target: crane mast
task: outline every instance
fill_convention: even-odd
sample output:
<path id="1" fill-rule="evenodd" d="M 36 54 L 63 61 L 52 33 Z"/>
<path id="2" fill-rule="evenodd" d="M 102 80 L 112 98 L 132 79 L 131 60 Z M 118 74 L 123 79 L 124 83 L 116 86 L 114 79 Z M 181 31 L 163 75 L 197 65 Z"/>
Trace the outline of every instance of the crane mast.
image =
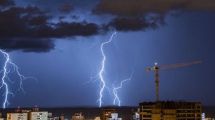
<path id="1" fill-rule="evenodd" d="M 156 91 L 156 101 L 159 101 L 159 68 L 156 63 L 154 69 L 155 77 Z"/>

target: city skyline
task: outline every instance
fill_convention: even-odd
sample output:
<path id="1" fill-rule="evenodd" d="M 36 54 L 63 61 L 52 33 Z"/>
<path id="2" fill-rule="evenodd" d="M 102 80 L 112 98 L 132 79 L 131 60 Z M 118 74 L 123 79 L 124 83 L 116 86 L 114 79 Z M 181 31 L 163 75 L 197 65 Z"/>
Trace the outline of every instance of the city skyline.
<path id="1" fill-rule="evenodd" d="M 18 66 L 21 74 L 29 78 L 22 81 L 23 90 L 19 90 L 20 85 L 19 77 L 13 71 L 13 67 L 10 68 L 13 73 L 9 74 L 7 81 L 10 90 L 14 95 L 8 95 L 9 104 L 5 107 L 32 107 L 36 105 L 43 107 L 87 106 L 106 106 L 113 105 L 114 101 L 118 98 L 114 95 L 117 93 L 120 100 L 119 104 L 123 106 L 134 106 L 143 101 L 154 101 L 156 98 L 155 93 L 154 72 L 146 72 L 147 66 L 153 66 L 155 62 L 159 65 L 168 64 L 187 63 L 200 60 L 203 63 L 182 68 L 160 71 L 160 100 L 176 100 L 199 101 L 206 105 L 215 105 L 215 96 L 213 96 L 213 89 L 215 82 L 214 69 L 213 71 L 215 57 L 213 54 L 214 49 L 215 29 L 215 2 L 212 0 L 207 0 L 203 2 L 199 0 L 189 0 L 176 1 L 166 0 L 162 1 L 154 0 L 138 0 L 135 2 L 131 0 L 91 0 L 87 1 L 69 0 L 48 0 L 44 1 L 30 0 L 0 0 L 0 49 L 8 53 L 12 62 Z M 2 96 L 0 100 L 1 106 L 5 98 L 5 89 L 4 85 L 0 90 Z M 5 60 L 4 54 L 0 54 L 0 68 L 3 69 Z M 104 91 L 101 90 L 103 85 L 101 79 L 105 80 L 105 86 Z M 0 75 L 2 79 L 4 73 L 1 70 Z M 130 79 L 122 84 L 121 82 L 126 79 Z M 103 63 L 104 68 L 100 67 Z"/>

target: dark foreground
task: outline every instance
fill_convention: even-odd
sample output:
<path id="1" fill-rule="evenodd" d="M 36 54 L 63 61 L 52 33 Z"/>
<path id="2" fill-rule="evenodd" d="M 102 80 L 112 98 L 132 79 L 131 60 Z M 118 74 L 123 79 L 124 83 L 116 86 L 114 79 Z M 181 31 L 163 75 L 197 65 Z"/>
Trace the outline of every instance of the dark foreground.
<path id="1" fill-rule="evenodd" d="M 119 114 L 119 118 L 120 117 L 124 120 L 130 120 L 132 117 L 133 113 L 137 111 L 137 107 L 128 107 L 126 106 L 122 107 L 110 106 L 108 107 L 104 107 L 100 108 L 96 107 L 71 107 L 53 108 L 41 108 L 38 110 L 43 111 L 47 111 L 51 113 L 52 113 L 52 115 L 57 117 L 58 116 L 64 115 L 66 117 L 64 118 L 69 118 L 76 113 L 80 113 L 80 112 L 86 117 L 84 118 L 93 119 L 97 116 L 100 116 L 104 110 L 113 109 Z M 215 106 L 204 106 L 203 108 L 203 112 L 206 113 L 206 116 L 214 116 L 215 114 Z M 9 108 L 5 109 L 0 109 L 0 113 L 2 113 L 3 117 L 6 117 L 6 113 L 11 112 L 15 112 L 16 108 Z M 22 108 L 22 110 L 32 110 L 32 108 Z"/>
<path id="2" fill-rule="evenodd" d="M 137 109 L 137 107 L 120 107 L 112 106 L 110 107 L 104 107 L 100 108 L 96 107 L 74 107 L 50 108 L 40 108 L 39 111 L 47 111 L 51 113 L 52 113 L 52 115 L 57 117 L 58 116 L 64 115 L 66 117 L 64 118 L 69 118 L 76 113 L 80 113 L 81 112 L 84 116 L 84 117 L 89 119 L 93 119 L 97 116 L 100 116 L 104 110 L 114 109 L 119 115 L 123 120 L 129 120 L 131 119 L 133 114 Z M 3 115 L 3 117 L 6 117 L 6 113 L 11 112 L 15 112 L 16 109 L 12 108 L 9 108 L 5 109 L 0 109 L 0 113 L 4 114 Z M 22 108 L 22 110 L 32 110 L 32 108 Z"/>

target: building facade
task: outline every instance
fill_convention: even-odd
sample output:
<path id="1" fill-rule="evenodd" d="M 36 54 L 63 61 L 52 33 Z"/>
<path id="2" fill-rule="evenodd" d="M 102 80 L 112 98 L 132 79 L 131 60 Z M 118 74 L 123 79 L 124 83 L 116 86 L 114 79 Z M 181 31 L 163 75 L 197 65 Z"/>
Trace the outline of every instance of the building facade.
<path id="1" fill-rule="evenodd" d="M 111 118 L 111 115 L 112 113 L 116 113 L 116 109 L 106 108 L 105 108 L 101 110 L 101 115 L 100 116 L 101 120 L 107 120 L 107 119 Z"/>
<path id="2" fill-rule="evenodd" d="M 44 111 L 46 112 L 30 112 L 30 120 L 48 120 L 48 112 Z"/>
<path id="3" fill-rule="evenodd" d="M 202 118 L 201 113 L 202 115 L 202 107 L 201 103 L 197 102 L 183 102 L 165 101 L 161 101 L 157 102 L 143 102 L 139 104 L 139 110 L 140 120 L 201 120 Z"/>
<path id="4" fill-rule="evenodd" d="M 111 117 L 106 119 L 109 120 L 121 120 L 123 119 L 118 117 L 118 113 L 111 113 Z"/>
<path id="5" fill-rule="evenodd" d="M 85 120 L 84 115 L 83 117 L 82 113 L 75 113 L 72 117 L 72 119 L 70 120 Z"/>
<path id="6" fill-rule="evenodd" d="M 7 113 L 7 120 L 28 120 L 28 113 Z"/>

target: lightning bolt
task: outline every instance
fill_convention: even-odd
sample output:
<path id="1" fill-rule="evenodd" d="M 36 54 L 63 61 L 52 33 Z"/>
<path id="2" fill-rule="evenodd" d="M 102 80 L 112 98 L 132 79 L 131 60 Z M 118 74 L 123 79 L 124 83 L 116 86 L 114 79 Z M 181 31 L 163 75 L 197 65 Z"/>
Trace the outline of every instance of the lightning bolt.
<path id="1" fill-rule="evenodd" d="M 104 47 L 110 43 L 112 42 L 113 38 L 116 34 L 116 32 L 114 32 L 109 39 L 109 40 L 102 43 L 101 44 L 100 49 L 102 56 L 101 66 L 100 69 L 99 73 L 100 85 L 99 97 L 98 99 L 99 103 L 99 107 L 103 106 L 102 105 L 102 103 L 103 93 L 106 86 L 106 81 L 103 75 L 104 75 L 105 69 L 106 56 L 104 51 Z"/>
<path id="2" fill-rule="evenodd" d="M 9 86 L 8 81 L 10 81 L 9 74 L 12 70 L 14 71 L 16 72 L 17 76 L 18 76 L 20 81 L 19 82 L 19 89 L 23 91 L 24 93 L 23 84 L 23 80 L 30 78 L 35 79 L 31 77 L 26 77 L 20 73 L 19 68 L 15 63 L 11 61 L 10 56 L 8 53 L 3 50 L 0 49 L 0 53 L 4 56 L 5 60 L 3 65 L 3 69 L 0 72 L 1 73 L 2 73 L 1 81 L 0 90 L 3 89 L 4 89 L 4 94 L 3 103 L 2 107 L 5 109 L 8 104 L 9 106 L 9 103 L 8 98 L 10 94 L 13 95 L 13 94 L 10 90 Z M 11 70 L 10 67 L 10 65 L 13 69 Z"/>
<path id="3" fill-rule="evenodd" d="M 113 88 L 113 92 L 114 96 L 113 104 L 115 105 L 118 104 L 116 105 L 121 106 L 121 101 L 118 95 L 118 90 L 122 88 L 124 83 L 131 80 L 133 76 L 133 73 L 132 73 L 129 78 L 125 79 L 121 81 L 119 86 Z"/>

